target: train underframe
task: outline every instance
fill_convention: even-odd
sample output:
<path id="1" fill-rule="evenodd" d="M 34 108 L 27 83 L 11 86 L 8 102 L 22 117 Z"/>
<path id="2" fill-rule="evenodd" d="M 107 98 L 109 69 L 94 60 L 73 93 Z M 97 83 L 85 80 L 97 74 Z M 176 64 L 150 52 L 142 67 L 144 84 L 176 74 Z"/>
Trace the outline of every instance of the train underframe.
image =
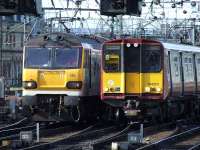
<path id="1" fill-rule="evenodd" d="M 36 121 L 62 121 L 77 122 L 81 122 L 94 121 L 101 117 L 101 112 L 105 106 L 105 104 L 103 104 L 98 96 L 81 96 L 83 97 L 75 96 L 55 95 L 36 95 L 38 96 L 25 97 L 24 100 L 25 102 L 23 103 L 24 113 L 25 114 L 29 116 L 38 116 L 33 119 Z"/>
<path id="2" fill-rule="evenodd" d="M 184 97 L 171 97 L 165 100 L 148 100 L 142 99 L 144 100 L 134 99 L 128 99 L 121 103 L 121 106 L 116 106 L 116 105 L 111 107 L 111 110 L 108 111 L 109 117 L 112 116 L 112 118 L 114 118 L 118 120 L 126 118 L 130 121 L 145 121 L 145 120 L 153 122 L 162 122 L 176 120 L 186 118 L 192 118 L 196 117 L 200 115 L 200 98 L 197 96 L 186 96 Z"/>

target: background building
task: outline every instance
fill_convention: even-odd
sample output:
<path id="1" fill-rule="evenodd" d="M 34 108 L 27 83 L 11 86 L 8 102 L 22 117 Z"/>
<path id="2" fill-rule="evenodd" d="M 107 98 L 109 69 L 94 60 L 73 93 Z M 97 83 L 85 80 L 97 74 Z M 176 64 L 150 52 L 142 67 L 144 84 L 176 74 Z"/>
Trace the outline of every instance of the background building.
<path id="1" fill-rule="evenodd" d="M 1 16 L 0 19 L 1 20 L 0 25 L 0 40 L 2 44 L 1 43 L 0 52 L 0 76 L 4 77 L 7 92 L 10 88 L 15 87 L 21 87 L 22 85 L 22 58 L 23 46 L 26 41 L 33 35 L 40 31 L 39 28 L 37 21 L 41 19 L 41 18 L 30 16 L 16 15 L 12 15 L 14 16 Z"/>

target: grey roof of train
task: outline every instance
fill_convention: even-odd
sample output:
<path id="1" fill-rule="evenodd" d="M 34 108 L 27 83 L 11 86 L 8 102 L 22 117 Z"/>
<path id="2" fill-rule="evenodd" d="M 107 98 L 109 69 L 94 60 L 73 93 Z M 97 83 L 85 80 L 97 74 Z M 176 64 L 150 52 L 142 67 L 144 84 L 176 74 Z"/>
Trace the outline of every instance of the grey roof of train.
<path id="1" fill-rule="evenodd" d="M 170 43 L 164 43 L 163 41 L 162 45 L 163 43 L 164 48 L 178 51 L 194 52 L 200 52 L 200 47 L 189 45 L 180 44 Z"/>

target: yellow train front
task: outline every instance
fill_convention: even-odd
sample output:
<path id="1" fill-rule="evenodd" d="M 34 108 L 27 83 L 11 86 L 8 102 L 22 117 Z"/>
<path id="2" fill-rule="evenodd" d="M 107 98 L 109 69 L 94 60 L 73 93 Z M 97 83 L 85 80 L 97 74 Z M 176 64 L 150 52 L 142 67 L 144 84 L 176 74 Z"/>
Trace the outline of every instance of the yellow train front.
<path id="1" fill-rule="evenodd" d="M 113 115 L 115 117 L 126 116 L 133 119 L 143 119 L 148 118 L 161 121 L 162 120 L 179 119 L 183 117 L 195 117 L 200 115 L 200 78 L 198 74 L 200 73 L 200 47 L 174 43 L 167 43 L 158 41 L 142 39 L 120 39 L 118 40 L 108 41 L 103 44 L 102 64 L 101 75 L 101 100 L 110 105 L 109 115 Z"/>
<path id="2" fill-rule="evenodd" d="M 116 108 L 114 113 L 119 115 L 119 111 L 121 107 L 126 116 L 137 116 L 148 111 L 147 109 L 149 104 L 151 105 L 149 108 L 155 104 L 164 100 L 166 95 L 163 88 L 164 83 L 163 72 L 163 62 L 162 60 L 164 51 L 162 45 L 158 42 L 149 40 L 139 39 L 120 39 L 116 40 L 105 42 L 103 46 L 102 64 L 101 81 L 101 99 L 106 103 L 112 106 L 112 108 Z"/>
<path id="3" fill-rule="evenodd" d="M 157 120 L 179 119 L 183 117 L 194 117 L 200 115 L 200 80 L 199 76 L 200 70 L 200 47 L 174 43 L 167 43 L 159 41 L 140 39 L 120 39 L 118 40 L 108 41 L 104 43 L 103 47 L 101 77 L 101 99 L 111 107 L 110 110 L 112 116 L 117 117 L 125 115 L 128 117 L 145 119 L 145 117 Z"/>
<path id="4" fill-rule="evenodd" d="M 78 37 L 71 34 L 53 33 L 44 35 L 31 39 L 24 48 L 23 75 L 23 104 L 25 113 L 29 114 L 37 114 L 42 120 L 72 120 L 76 122 L 90 118 L 96 117 L 100 106 L 99 84 L 100 56 L 100 51 L 91 46 L 87 43 L 82 43 L 82 41 L 89 41 L 93 40 L 96 46 L 102 43 L 93 39 L 86 39 L 89 37 Z"/>

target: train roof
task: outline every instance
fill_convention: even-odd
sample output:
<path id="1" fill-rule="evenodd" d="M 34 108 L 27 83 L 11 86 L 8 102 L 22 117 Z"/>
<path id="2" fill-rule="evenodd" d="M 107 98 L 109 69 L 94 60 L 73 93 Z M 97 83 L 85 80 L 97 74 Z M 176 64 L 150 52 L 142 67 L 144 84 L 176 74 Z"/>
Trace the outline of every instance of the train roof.
<path id="1" fill-rule="evenodd" d="M 80 40 L 81 42 L 83 47 L 87 48 L 100 49 L 101 49 L 101 47 L 102 43 L 106 41 L 108 39 L 99 36 L 93 35 L 80 35 L 79 38 L 80 36 Z"/>
<path id="2" fill-rule="evenodd" d="M 49 33 L 38 35 L 34 37 L 33 37 L 28 41 L 27 42 L 25 46 L 30 46 L 28 47 L 35 46 L 33 47 L 38 46 L 42 47 L 49 46 L 64 46 L 68 47 L 73 46 L 81 46 L 81 43 L 78 37 L 73 34 L 69 33 L 64 33 L 57 32 L 53 33 Z"/>
<path id="3" fill-rule="evenodd" d="M 139 38 L 126 38 L 124 39 L 118 39 L 108 40 L 104 43 L 112 43 L 110 44 L 115 43 L 120 43 L 125 42 L 128 43 L 126 42 L 134 43 L 132 42 L 136 43 L 134 42 L 140 43 L 144 43 L 142 42 L 146 43 L 144 42 L 153 43 L 161 43 L 158 41 L 149 39 Z"/>
<path id="4" fill-rule="evenodd" d="M 146 43 L 159 43 L 163 45 L 164 47 L 165 48 L 171 50 L 179 51 L 192 52 L 200 52 L 200 47 L 189 45 L 182 44 L 176 43 L 169 43 L 157 40 L 146 39 L 140 38 L 128 38 L 126 39 L 116 39 L 107 41 L 104 43 L 117 43 L 128 42 L 133 43 L 131 42 Z"/>
<path id="5" fill-rule="evenodd" d="M 170 43 L 160 42 L 163 44 L 164 48 L 171 50 L 179 51 L 192 52 L 200 52 L 200 47 L 189 45 L 180 44 L 174 43 Z"/>
<path id="6" fill-rule="evenodd" d="M 81 46 L 85 48 L 101 49 L 101 47 L 102 43 L 106 41 L 104 38 L 93 35 L 76 35 L 71 33 L 67 33 L 56 32 L 52 33 L 49 33 L 41 35 L 39 35 L 30 39 L 26 44 L 26 46 L 30 46 L 28 47 L 35 46 L 33 47 L 38 46 L 42 47 L 49 46 L 59 46 L 68 47 L 77 46 Z"/>

